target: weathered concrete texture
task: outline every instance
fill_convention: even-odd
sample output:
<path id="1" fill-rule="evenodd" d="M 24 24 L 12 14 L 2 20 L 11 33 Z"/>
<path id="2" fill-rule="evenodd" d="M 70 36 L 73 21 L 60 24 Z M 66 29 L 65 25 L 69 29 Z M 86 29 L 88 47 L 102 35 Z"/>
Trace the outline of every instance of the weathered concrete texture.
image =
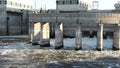
<path id="1" fill-rule="evenodd" d="M 117 12 L 117 14 L 112 12 L 110 13 L 91 13 L 87 12 L 85 13 L 62 13 L 54 14 L 56 13 L 46 14 L 48 13 L 42 14 L 31 14 L 29 18 L 30 23 L 32 21 L 37 21 L 44 22 L 46 21 L 52 24 L 52 23 L 56 23 L 56 21 L 61 22 L 65 23 L 64 24 L 64 26 L 63 30 L 64 28 L 63 32 L 64 30 L 63 36 L 66 37 L 75 37 L 75 29 L 76 25 L 75 24 L 78 19 L 82 24 L 82 31 L 97 31 L 97 27 L 99 26 L 97 26 L 99 22 L 100 19 L 104 25 L 105 28 L 104 29 L 105 33 L 106 31 L 109 32 L 114 32 L 114 29 L 112 28 L 116 27 L 113 25 L 119 23 L 118 20 L 119 15 Z M 51 33 L 51 35 L 54 35 L 54 26 L 49 27 L 51 28 L 50 34 Z M 51 32 L 51 30 L 52 31 L 53 28 L 53 32 Z M 57 17 L 58 19 L 55 18 Z M 105 35 L 104 38 L 106 37 Z"/>
<path id="2" fill-rule="evenodd" d="M 50 38 L 55 38 L 55 23 L 53 22 L 51 23 L 50 24 Z"/>
<path id="3" fill-rule="evenodd" d="M 85 6 L 83 2 L 82 4 L 72 4 L 68 5 L 70 4 L 62 5 L 58 5 L 56 6 L 58 11 L 60 12 L 61 11 L 75 11 L 84 10 L 88 10 L 88 7 Z M 87 5 L 88 5 L 88 4 L 87 3 Z"/>
<path id="4" fill-rule="evenodd" d="M 23 35 L 28 34 L 28 12 L 24 10 L 20 12 L 16 12 L 12 11 L 14 12 L 10 11 L 7 11 L 7 24 L 8 22 L 7 29 L 8 32 L 6 33 L 9 35 Z M 14 31 L 13 32 L 13 30 L 14 30 Z"/>
<path id="5" fill-rule="evenodd" d="M 22 13 L 23 11 L 22 20 L 22 32 L 21 33 L 26 35 L 26 33 L 27 35 L 29 31 L 28 30 L 29 26 L 28 28 L 29 16 L 28 11 L 23 10 Z"/>
<path id="6" fill-rule="evenodd" d="M 77 23 L 76 26 L 76 46 L 75 50 L 78 50 L 82 48 L 82 34 L 81 27 L 81 23 Z"/>
<path id="7" fill-rule="evenodd" d="M 57 13 L 46 14 L 48 13 L 42 14 L 31 14 L 29 18 L 29 21 L 32 22 L 36 21 L 45 22 L 45 21 L 50 22 L 56 22 L 56 17 L 58 16 L 57 22 L 58 20 L 58 22 L 69 23 L 75 23 L 79 18 L 79 22 L 88 24 L 92 23 L 90 24 L 94 24 L 97 23 L 95 24 L 100 23 L 97 21 L 101 20 L 104 25 L 104 23 L 109 24 L 118 24 L 119 22 L 118 18 L 120 14 L 118 13 L 112 13 L 114 12 L 108 13 L 96 13 L 98 12 L 94 13 L 90 13 L 88 12 L 86 13 L 63 13 L 55 14 Z"/>
<path id="8" fill-rule="evenodd" d="M 100 50 L 100 52 L 103 48 L 103 27 L 104 25 L 103 24 L 99 24 L 98 26 L 97 39 L 97 50 Z"/>
<path id="9" fill-rule="evenodd" d="M 64 28 L 63 32 L 64 31 L 63 35 L 65 36 L 63 37 L 75 37 L 75 33 L 76 23 L 71 23 L 67 22 L 69 23 L 64 23 L 64 27 L 63 30 Z"/>
<path id="10" fill-rule="evenodd" d="M 32 24 L 33 23 L 29 22 L 29 42 L 32 43 L 33 39 L 32 28 Z"/>
<path id="11" fill-rule="evenodd" d="M 11 12 L 7 12 L 7 19 L 8 17 L 7 22 L 8 23 L 7 30 L 8 30 L 7 34 L 10 35 L 18 35 L 22 34 L 22 25 L 23 27 L 22 20 L 22 13 Z M 24 28 L 24 30 L 25 30 L 25 29 Z"/>
<path id="12" fill-rule="evenodd" d="M 41 23 L 41 27 L 40 40 L 40 46 L 43 47 L 50 46 L 50 27 L 49 23 Z"/>
<path id="13" fill-rule="evenodd" d="M 55 26 L 55 49 L 59 49 L 63 48 L 63 23 L 56 23 Z"/>
<path id="14" fill-rule="evenodd" d="M 118 24 L 115 28 L 114 32 L 114 36 L 113 39 L 114 39 L 113 44 L 113 49 L 116 50 L 120 50 L 120 24 Z"/>
<path id="15" fill-rule="evenodd" d="M 6 6 L 4 5 L 5 6 L 1 5 L 0 6 L 0 35 L 6 35 L 7 30 L 6 25 L 7 27 L 6 23 L 7 25 L 7 19 Z"/>
<path id="16" fill-rule="evenodd" d="M 0 4 L 0 33 L 1 37 L 3 34 L 4 36 L 9 35 L 23 35 L 28 34 L 28 20 L 29 16 L 28 18 L 28 13 L 25 9 L 22 13 L 22 10 L 21 12 L 6 10 L 8 9 L 7 5 L 4 4 Z M 7 0 L 2 0 L 2 2 L 0 3 L 3 3 Z"/>

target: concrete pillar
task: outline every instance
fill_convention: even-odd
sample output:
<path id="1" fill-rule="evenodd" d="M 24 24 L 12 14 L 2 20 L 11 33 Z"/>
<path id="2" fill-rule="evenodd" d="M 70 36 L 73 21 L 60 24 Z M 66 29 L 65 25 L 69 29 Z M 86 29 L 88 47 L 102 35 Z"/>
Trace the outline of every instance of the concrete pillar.
<path id="1" fill-rule="evenodd" d="M 98 26 L 97 39 L 97 50 L 101 51 L 103 48 L 103 27 L 104 25 L 100 23 Z"/>
<path id="2" fill-rule="evenodd" d="M 115 27 L 114 31 L 113 42 L 113 50 L 120 50 L 120 24 L 119 24 Z"/>
<path id="3" fill-rule="evenodd" d="M 22 17 L 22 25 L 21 23 L 22 27 L 21 30 L 22 28 L 21 33 L 24 34 L 28 34 L 28 26 L 26 25 L 29 25 L 25 22 L 29 22 L 29 12 L 25 10 L 22 10 L 22 14 L 23 12 Z"/>
<path id="4" fill-rule="evenodd" d="M 55 23 L 55 49 L 59 49 L 63 48 L 63 23 Z"/>
<path id="5" fill-rule="evenodd" d="M 34 23 L 33 22 L 29 22 L 29 43 L 32 43 L 33 42 L 33 38 L 34 32 L 33 33 Z"/>
<path id="6" fill-rule="evenodd" d="M 49 47 L 50 45 L 50 27 L 49 23 L 41 23 L 41 27 L 40 40 L 40 47 Z"/>
<path id="7" fill-rule="evenodd" d="M 50 38 L 55 38 L 55 24 L 56 23 L 52 22 L 50 24 Z"/>
<path id="8" fill-rule="evenodd" d="M 81 27 L 81 23 L 77 23 L 76 26 L 76 46 L 75 50 L 80 50 L 82 47 L 82 34 Z"/>
<path id="9" fill-rule="evenodd" d="M 7 9 L 6 5 L 2 5 L 1 3 L 0 8 L 0 36 L 2 36 L 9 35 L 7 34 L 8 30 L 7 30 L 10 25 L 8 24 L 11 24 L 7 22 L 7 16 L 9 16 L 7 13 L 7 11 L 6 7 Z M 9 19 L 8 18 L 8 20 L 9 20 Z M 8 25 L 8 26 L 7 27 L 7 25 Z"/>

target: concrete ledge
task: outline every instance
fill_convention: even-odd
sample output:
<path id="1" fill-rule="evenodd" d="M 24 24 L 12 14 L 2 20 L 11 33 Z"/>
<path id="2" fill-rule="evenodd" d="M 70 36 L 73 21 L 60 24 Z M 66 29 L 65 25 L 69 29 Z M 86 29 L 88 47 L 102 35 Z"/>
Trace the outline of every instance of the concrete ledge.
<path id="1" fill-rule="evenodd" d="M 47 44 L 40 44 L 40 47 L 50 47 L 51 46 L 50 43 L 45 43 Z"/>
<path id="2" fill-rule="evenodd" d="M 120 48 L 118 48 L 113 45 L 112 49 L 115 50 L 120 50 Z"/>
<path id="3" fill-rule="evenodd" d="M 82 49 L 82 47 L 78 47 L 80 48 L 76 47 L 75 50 L 77 51 Z"/>
<path id="4" fill-rule="evenodd" d="M 63 43 L 62 45 L 59 46 L 55 46 L 55 49 L 60 49 L 64 47 Z"/>

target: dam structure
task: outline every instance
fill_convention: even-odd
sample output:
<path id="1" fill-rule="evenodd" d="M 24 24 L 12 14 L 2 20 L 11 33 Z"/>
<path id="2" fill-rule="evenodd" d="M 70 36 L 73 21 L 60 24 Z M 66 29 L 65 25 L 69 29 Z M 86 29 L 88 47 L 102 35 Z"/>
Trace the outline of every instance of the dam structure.
<path id="1" fill-rule="evenodd" d="M 108 37 L 106 36 L 111 36 L 113 39 L 113 46 L 112 46 L 114 50 L 120 50 L 120 5 L 118 1 L 115 5 L 114 4 L 115 8 L 114 10 L 104 10 L 92 9 L 92 6 L 84 0 L 57 0 L 56 3 L 56 10 L 49 10 L 48 12 L 42 13 L 34 13 L 29 15 L 29 38 L 30 42 L 34 44 L 34 43 L 39 44 L 40 44 L 41 47 L 45 47 L 50 46 L 50 38 L 55 38 L 55 49 L 60 49 L 64 47 L 63 42 L 64 37 L 75 37 L 76 39 L 75 38 L 76 43 L 75 48 L 76 50 L 80 50 L 82 47 L 82 36 L 86 35 L 87 34 L 91 37 L 92 37 L 96 36 L 97 38 L 96 49 L 101 51 L 102 49 L 103 51 L 103 39 L 106 38 Z"/>
<path id="2" fill-rule="evenodd" d="M 0 36 L 7 36 L 20 35 L 24 35 L 28 34 L 28 14 L 29 16 L 28 11 L 30 11 L 32 10 L 32 5 L 30 4 L 32 1 L 33 0 L 27 0 L 23 1 L 19 0 L 0 0 Z M 29 3 L 27 2 L 29 1 Z"/>

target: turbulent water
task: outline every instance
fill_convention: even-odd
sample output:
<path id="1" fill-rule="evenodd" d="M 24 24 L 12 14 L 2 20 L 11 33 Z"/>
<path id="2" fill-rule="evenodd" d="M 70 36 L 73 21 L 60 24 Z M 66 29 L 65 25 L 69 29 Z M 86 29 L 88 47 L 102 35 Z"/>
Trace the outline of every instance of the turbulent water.
<path id="1" fill-rule="evenodd" d="M 104 51 L 99 51 L 95 50 L 96 48 L 96 38 L 90 38 L 84 37 L 86 38 L 82 38 L 82 45 L 83 49 L 79 51 L 75 51 L 74 49 L 75 45 L 75 38 L 69 39 L 71 38 L 68 38 L 64 39 L 64 48 L 60 50 L 55 50 L 54 48 L 54 44 L 55 40 L 53 39 L 51 39 L 50 44 L 51 42 L 51 47 L 47 48 L 40 48 L 40 46 L 39 45 L 35 45 L 27 44 L 26 42 L 10 43 L 3 43 L 1 40 L 0 47 L 0 68 L 120 68 L 120 51 L 112 51 L 112 46 L 113 40 L 111 39 L 105 39 L 104 42 Z"/>
<path id="2" fill-rule="evenodd" d="M 12 43 L 10 42 L 8 42 L 9 40 L 7 42 L 3 43 L 1 41 L 0 46 L 1 44 L 0 49 L 40 49 L 40 47 L 38 46 L 33 46 L 29 44 L 25 43 L 27 42 L 24 42 L 20 43 L 22 42 L 17 42 L 17 43 L 12 41 Z M 83 37 L 82 40 L 82 50 L 95 50 L 97 45 L 97 40 L 94 36 L 94 38 Z M 75 44 L 75 38 L 67 38 L 65 39 L 64 40 L 64 49 L 74 49 L 76 47 Z M 113 40 L 109 38 L 110 39 L 104 39 L 103 42 L 103 48 L 106 50 L 112 50 Z M 50 42 L 51 48 L 54 49 L 55 43 L 55 39 L 51 39 Z"/>

